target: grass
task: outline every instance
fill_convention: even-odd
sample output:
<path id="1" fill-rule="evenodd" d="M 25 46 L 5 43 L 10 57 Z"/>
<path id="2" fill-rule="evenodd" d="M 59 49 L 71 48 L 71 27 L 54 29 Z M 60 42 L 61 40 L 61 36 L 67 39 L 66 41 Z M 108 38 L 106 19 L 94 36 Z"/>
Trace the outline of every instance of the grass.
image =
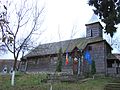
<path id="1" fill-rule="evenodd" d="M 35 88 L 33 89 L 38 88 L 44 88 L 45 84 L 44 85 L 41 81 L 46 78 L 46 74 L 17 74 L 15 77 L 15 85 L 13 88 L 11 85 L 11 76 L 10 75 L 0 76 L 0 90 L 27 90 L 29 89 L 27 88 L 32 88 L 28 90 L 34 90 L 32 89 Z M 47 89 L 42 89 L 45 90 Z"/>
<path id="2" fill-rule="evenodd" d="M 42 82 L 44 78 L 45 80 L 47 77 L 47 75 L 45 74 L 17 74 L 15 78 L 15 83 L 16 85 L 14 87 L 10 85 L 10 81 L 11 83 L 10 79 L 11 79 L 10 75 L 0 76 L 0 90 L 50 90 L 50 85 L 51 85 L 50 83 L 46 83 Z M 108 77 L 106 78 L 95 78 L 94 80 L 92 79 L 87 80 L 86 82 L 82 82 L 80 81 L 72 83 L 66 82 L 62 82 L 52 83 L 53 90 L 103 90 L 105 85 L 112 82 L 120 82 L 120 80 L 116 79 L 118 80 Z"/>
<path id="3" fill-rule="evenodd" d="M 61 83 L 59 84 L 57 83 L 57 84 L 55 84 L 53 86 L 54 87 L 54 90 L 56 90 L 56 88 L 60 88 L 61 87 L 61 89 L 60 90 L 63 90 L 62 88 L 65 88 L 65 90 L 103 90 L 104 89 L 104 87 L 107 83 L 111 82 L 112 78 L 98 78 L 98 79 L 94 79 L 94 80 L 93 79 L 89 79 L 88 81 L 85 82 L 77 82 L 77 83 Z M 59 89 L 58 90 L 59 90 Z"/>

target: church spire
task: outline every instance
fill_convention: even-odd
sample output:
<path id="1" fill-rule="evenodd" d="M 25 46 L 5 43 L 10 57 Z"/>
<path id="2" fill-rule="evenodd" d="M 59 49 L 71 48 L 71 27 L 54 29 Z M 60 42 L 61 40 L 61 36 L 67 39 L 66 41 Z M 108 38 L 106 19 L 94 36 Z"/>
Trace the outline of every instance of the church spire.
<path id="1" fill-rule="evenodd" d="M 96 23 L 94 22 L 99 22 L 99 21 L 96 15 L 94 13 L 91 18 L 88 22 L 87 24 Z"/>

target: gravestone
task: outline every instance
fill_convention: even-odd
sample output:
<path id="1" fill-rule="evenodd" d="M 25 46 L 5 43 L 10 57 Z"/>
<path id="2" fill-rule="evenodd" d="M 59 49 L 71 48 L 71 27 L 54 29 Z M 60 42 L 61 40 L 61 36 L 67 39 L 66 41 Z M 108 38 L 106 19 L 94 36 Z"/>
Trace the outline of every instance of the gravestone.
<path id="1" fill-rule="evenodd" d="M 6 74 L 7 72 L 7 67 L 6 65 L 3 69 L 3 72 L 1 73 Z"/>
<path id="2" fill-rule="evenodd" d="M 9 73 L 11 76 L 13 72 L 13 68 L 11 68 L 9 72 Z"/>

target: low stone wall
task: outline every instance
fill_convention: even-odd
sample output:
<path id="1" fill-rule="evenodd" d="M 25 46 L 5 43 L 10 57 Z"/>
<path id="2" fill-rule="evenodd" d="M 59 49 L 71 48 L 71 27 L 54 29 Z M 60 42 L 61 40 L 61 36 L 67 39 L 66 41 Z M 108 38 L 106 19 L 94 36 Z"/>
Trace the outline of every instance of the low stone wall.
<path id="1" fill-rule="evenodd" d="M 110 83 L 106 85 L 104 89 L 105 90 L 120 90 L 120 83 Z"/>
<path id="2" fill-rule="evenodd" d="M 59 72 L 61 73 L 48 74 L 48 78 L 47 81 L 50 82 L 75 82 L 84 78 L 83 76 L 74 75 L 71 73 Z"/>

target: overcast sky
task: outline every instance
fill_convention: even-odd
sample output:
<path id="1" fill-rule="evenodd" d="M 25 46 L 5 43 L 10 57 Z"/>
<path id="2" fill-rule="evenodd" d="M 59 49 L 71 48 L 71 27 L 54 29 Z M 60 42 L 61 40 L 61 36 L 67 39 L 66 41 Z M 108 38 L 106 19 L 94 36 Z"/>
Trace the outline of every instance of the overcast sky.
<path id="1" fill-rule="evenodd" d="M 43 39 L 42 43 L 57 41 L 62 40 L 70 39 L 71 33 L 74 26 L 74 32 L 77 34 L 72 38 L 75 38 L 80 37 L 85 35 L 85 25 L 89 20 L 91 17 L 93 13 L 92 8 L 87 4 L 88 2 L 88 0 L 46 0 L 46 6 L 47 10 L 46 15 L 46 21 L 47 29 L 44 35 L 46 35 L 47 33 L 46 40 Z M 60 36 L 59 38 L 58 31 L 60 35 Z"/>

